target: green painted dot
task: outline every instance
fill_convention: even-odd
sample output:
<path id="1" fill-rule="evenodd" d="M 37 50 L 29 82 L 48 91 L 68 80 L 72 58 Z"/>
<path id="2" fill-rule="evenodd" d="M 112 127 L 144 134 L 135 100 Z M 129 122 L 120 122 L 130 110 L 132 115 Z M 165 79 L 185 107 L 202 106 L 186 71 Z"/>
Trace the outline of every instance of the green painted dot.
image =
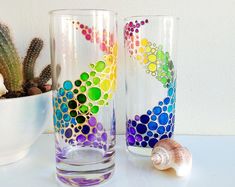
<path id="1" fill-rule="evenodd" d="M 85 113 L 84 114 L 88 112 L 88 107 L 85 105 L 81 105 L 79 108 L 79 111 L 80 109 L 81 113 Z"/>
<path id="2" fill-rule="evenodd" d="M 91 107 L 94 105 L 91 103 L 87 104 Z"/>
<path id="3" fill-rule="evenodd" d="M 96 85 L 100 82 L 100 78 L 98 77 L 96 77 L 93 79 L 93 83 Z"/>
<path id="4" fill-rule="evenodd" d="M 68 102 L 68 105 L 70 109 L 74 109 L 78 106 L 77 105 L 76 101 L 72 100 Z"/>
<path id="5" fill-rule="evenodd" d="M 76 80 L 75 83 L 75 84 L 78 88 L 80 86 L 82 82 L 80 80 Z"/>
<path id="6" fill-rule="evenodd" d="M 162 79 L 161 77 L 161 82 L 164 84 L 168 83 L 167 82 L 167 80 L 164 76 Z"/>
<path id="7" fill-rule="evenodd" d="M 74 110 L 73 109 L 70 113 L 71 117 L 76 117 L 77 116 L 77 112 Z"/>
<path id="8" fill-rule="evenodd" d="M 77 97 L 78 102 L 82 104 L 86 102 L 87 99 L 85 95 L 83 94 L 79 94 Z"/>
<path id="9" fill-rule="evenodd" d="M 100 99 L 101 95 L 101 90 L 100 89 L 96 87 L 91 87 L 93 88 L 89 88 L 88 92 L 88 96 L 91 100 L 95 101 L 99 99 Z"/>
<path id="10" fill-rule="evenodd" d="M 86 91 L 86 87 L 85 86 L 81 86 L 80 89 L 81 92 L 85 92 Z"/>
<path id="11" fill-rule="evenodd" d="M 85 72 L 83 72 L 80 76 L 81 80 L 85 81 L 89 79 L 89 74 Z"/>
<path id="12" fill-rule="evenodd" d="M 168 71 L 168 66 L 166 65 L 164 65 L 163 68 L 164 71 Z"/>
<path id="13" fill-rule="evenodd" d="M 159 60 L 163 60 L 164 58 L 164 52 L 162 50 L 158 50 L 160 51 L 157 51 L 156 55 Z"/>
<path id="14" fill-rule="evenodd" d="M 79 117 L 78 115 L 76 119 L 77 123 L 81 124 L 85 122 L 85 117 L 80 115 Z"/>
<path id="15" fill-rule="evenodd" d="M 94 106 L 91 108 L 91 112 L 94 114 L 98 113 L 99 109 L 99 107 L 98 106 Z"/>
<path id="16" fill-rule="evenodd" d="M 98 72 L 102 72 L 105 68 L 105 62 L 101 61 L 98 61 L 95 66 L 95 70 Z"/>
<path id="17" fill-rule="evenodd" d="M 86 84 L 87 86 L 91 86 L 92 83 L 89 81 L 87 81 Z"/>
<path id="18" fill-rule="evenodd" d="M 100 105 L 104 105 L 105 103 L 105 101 L 103 100 L 101 100 L 97 103 Z"/>
<path id="19" fill-rule="evenodd" d="M 94 64 L 90 64 L 90 66 L 92 69 L 96 66 Z"/>
<path id="20" fill-rule="evenodd" d="M 74 89 L 73 92 L 76 94 L 79 92 L 78 89 Z"/>
<path id="21" fill-rule="evenodd" d="M 91 71 L 90 74 L 90 76 L 95 76 L 96 74 L 96 72 L 95 71 Z"/>
<path id="22" fill-rule="evenodd" d="M 105 100 L 108 99 L 108 94 L 104 94 L 104 97 L 103 97 Z"/>

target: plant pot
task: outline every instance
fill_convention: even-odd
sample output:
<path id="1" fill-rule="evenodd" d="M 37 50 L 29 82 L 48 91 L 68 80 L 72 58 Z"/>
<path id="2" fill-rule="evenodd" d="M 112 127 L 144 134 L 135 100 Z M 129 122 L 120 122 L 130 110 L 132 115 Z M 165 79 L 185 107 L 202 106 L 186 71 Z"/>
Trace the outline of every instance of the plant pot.
<path id="1" fill-rule="evenodd" d="M 31 146 L 37 139 L 44 130 L 47 125 L 52 124 L 53 113 L 52 115 L 52 91 L 43 94 L 19 98 L 5 99 L 0 100 L 0 165 L 4 165 L 12 163 L 17 161 L 23 158 L 28 152 Z"/>

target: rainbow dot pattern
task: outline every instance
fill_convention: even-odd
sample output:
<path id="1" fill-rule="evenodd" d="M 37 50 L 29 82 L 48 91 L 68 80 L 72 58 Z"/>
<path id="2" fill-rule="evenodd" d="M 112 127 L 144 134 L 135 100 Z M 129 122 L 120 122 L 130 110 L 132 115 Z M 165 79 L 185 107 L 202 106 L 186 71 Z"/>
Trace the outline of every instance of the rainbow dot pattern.
<path id="1" fill-rule="evenodd" d="M 128 146 L 148 147 L 153 148 L 156 143 L 160 140 L 166 138 L 171 138 L 174 131 L 175 118 L 176 84 L 176 78 L 174 65 L 170 57 L 169 52 L 163 50 L 163 46 L 150 41 L 146 38 L 140 38 L 139 32 L 141 28 L 145 25 L 150 23 L 148 19 L 139 21 L 137 20 L 126 23 L 124 31 L 125 45 L 129 53 L 130 57 L 142 65 L 147 73 L 157 80 L 162 84 L 164 89 L 167 89 L 167 95 L 152 108 L 148 110 L 143 114 L 134 116 L 126 121 L 126 142 Z"/>
<path id="2" fill-rule="evenodd" d="M 116 86 L 116 70 L 117 48 L 117 44 L 113 42 L 109 42 L 107 46 L 107 41 L 99 40 L 100 48 L 104 53 L 103 58 L 95 63 L 89 65 L 90 71 L 88 72 L 82 72 L 75 81 L 68 80 L 64 81 L 63 85 L 59 88 L 53 100 L 54 112 L 54 123 L 55 131 L 61 135 L 62 139 L 67 143 L 74 146 L 78 145 L 83 146 L 89 146 L 102 149 L 107 151 L 107 143 L 108 135 L 102 124 L 97 120 L 96 116 L 102 108 L 104 106 L 109 105 L 109 100 L 112 99 Z M 78 22 L 75 23 L 79 23 L 82 33 L 85 37 L 85 39 L 94 42 L 92 33 L 98 33 L 93 30 L 90 33 L 90 28 Z M 110 130 L 113 136 L 115 134 L 114 130 Z M 84 34 L 84 29 L 86 29 L 86 34 Z M 74 26 L 75 21 L 71 22 Z M 103 45 L 103 44 L 105 44 L 105 49 Z"/>

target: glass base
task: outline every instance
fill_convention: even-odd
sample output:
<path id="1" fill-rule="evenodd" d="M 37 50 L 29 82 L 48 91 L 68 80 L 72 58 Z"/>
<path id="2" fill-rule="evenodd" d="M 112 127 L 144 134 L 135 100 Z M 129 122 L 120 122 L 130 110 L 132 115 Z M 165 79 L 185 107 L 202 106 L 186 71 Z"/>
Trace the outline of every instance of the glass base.
<path id="1" fill-rule="evenodd" d="M 0 166 L 2 165 L 6 165 L 14 163 L 24 158 L 28 153 L 29 149 L 25 149 L 27 150 L 22 150 L 18 152 L 13 152 L 10 154 L 2 156 L 0 154 Z"/>
<path id="2" fill-rule="evenodd" d="M 146 156 L 150 157 L 152 152 L 152 148 L 139 147 L 135 146 L 127 146 L 128 151 L 134 154 L 141 155 L 142 156 Z"/>
<path id="3" fill-rule="evenodd" d="M 85 148 L 86 147 L 75 150 L 73 150 L 67 154 L 67 159 L 63 159 L 63 161 L 61 162 L 57 162 L 57 176 L 58 180 L 65 184 L 75 186 L 88 186 L 97 185 L 106 181 L 111 178 L 114 172 L 115 165 L 114 162 L 114 153 L 110 154 L 106 154 L 104 158 L 103 155 L 102 150 L 97 149 Z"/>

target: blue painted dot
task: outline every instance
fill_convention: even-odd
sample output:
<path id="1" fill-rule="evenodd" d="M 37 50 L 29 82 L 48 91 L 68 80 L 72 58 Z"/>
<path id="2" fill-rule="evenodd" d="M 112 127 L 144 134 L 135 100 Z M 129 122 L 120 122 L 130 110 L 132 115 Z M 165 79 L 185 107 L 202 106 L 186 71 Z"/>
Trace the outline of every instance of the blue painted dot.
<path id="1" fill-rule="evenodd" d="M 68 127 L 69 125 L 69 123 L 65 123 L 65 127 Z"/>
<path id="2" fill-rule="evenodd" d="M 56 115 L 58 120 L 61 120 L 62 118 L 62 112 L 60 110 L 56 110 Z"/>
<path id="3" fill-rule="evenodd" d="M 149 145 L 152 149 L 158 141 L 159 140 L 153 138 L 149 140 Z"/>
<path id="4" fill-rule="evenodd" d="M 65 103 L 63 103 L 60 108 L 61 108 L 61 111 L 65 113 L 66 112 L 68 111 L 68 107 L 67 106 Z"/>
<path id="5" fill-rule="evenodd" d="M 61 134 L 64 134 L 64 129 L 61 129 Z"/>
<path id="6" fill-rule="evenodd" d="M 145 142 L 141 142 L 141 146 L 144 147 L 148 146 L 147 145 L 147 143 Z"/>
<path id="7" fill-rule="evenodd" d="M 174 114 L 170 113 L 169 118 L 171 119 L 173 115 Z"/>
<path id="8" fill-rule="evenodd" d="M 145 141 L 148 141 L 149 139 L 148 135 L 147 137 L 146 135 L 144 138 Z"/>
<path id="9" fill-rule="evenodd" d="M 136 142 L 136 145 L 139 146 L 140 145 L 139 142 Z"/>
<path id="10" fill-rule="evenodd" d="M 69 122 L 71 118 L 70 117 L 68 114 L 65 114 L 63 117 L 63 118 L 65 122 Z"/>
<path id="11" fill-rule="evenodd" d="M 65 97 L 63 97 L 63 102 L 66 102 L 67 100 L 67 98 Z"/>
<path id="12" fill-rule="evenodd" d="M 166 111 L 167 109 L 167 107 L 165 105 L 163 108 L 163 111 Z"/>
<path id="13" fill-rule="evenodd" d="M 157 130 L 158 133 L 160 134 L 164 134 L 165 130 L 165 127 L 164 126 L 160 126 Z"/>
<path id="14" fill-rule="evenodd" d="M 58 108 L 59 104 L 58 106 L 58 103 L 55 103 L 56 108 Z"/>
<path id="15" fill-rule="evenodd" d="M 67 90 L 71 90 L 73 86 L 71 81 L 65 81 L 63 85 L 64 89 Z"/>
<path id="16" fill-rule="evenodd" d="M 166 130 L 168 133 L 170 131 L 171 127 L 171 125 L 167 125 Z"/>
<path id="17" fill-rule="evenodd" d="M 64 96 L 65 92 L 66 91 L 62 88 L 59 89 L 59 94 L 60 96 Z"/>
<path id="18" fill-rule="evenodd" d="M 148 128 L 151 130 L 156 130 L 158 126 L 156 122 L 152 122 L 152 121 L 148 123 Z"/>
<path id="19" fill-rule="evenodd" d="M 162 111 L 161 107 L 157 106 L 153 108 L 153 112 L 155 115 L 159 115 Z"/>
<path id="20" fill-rule="evenodd" d="M 147 113 L 149 115 L 151 115 L 152 111 L 151 113 L 151 110 L 148 110 Z"/>
<path id="21" fill-rule="evenodd" d="M 144 115 L 140 116 L 140 121 L 145 124 L 147 124 L 149 121 L 149 116 L 147 115 Z"/>
<path id="22" fill-rule="evenodd" d="M 152 115 L 151 118 L 151 120 L 156 121 L 157 117 L 154 115 Z"/>
<path id="23" fill-rule="evenodd" d="M 132 126 L 134 126 L 134 128 L 137 124 L 137 122 L 133 120 L 132 122 Z"/>
<path id="24" fill-rule="evenodd" d="M 174 132 L 174 124 L 172 127 L 172 132 Z"/>
<path id="25" fill-rule="evenodd" d="M 168 114 L 167 113 L 164 113 L 160 114 L 160 115 L 158 119 L 159 123 L 162 125 L 163 125 L 167 124 L 168 120 Z"/>
<path id="26" fill-rule="evenodd" d="M 90 127 L 88 125 L 84 125 L 82 129 L 82 133 L 84 134 L 88 134 L 90 131 Z"/>
<path id="27" fill-rule="evenodd" d="M 154 134 L 154 137 L 157 138 L 158 138 L 159 135 L 158 134 Z"/>
<path id="28" fill-rule="evenodd" d="M 147 127 L 146 126 L 142 124 L 138 124 L 137 127 L 137 132 L 141 134 L 142 134 L 146 133 L 147 129 Z"/>
<path id="29" fill-rule="evenodd" d="M 173 137 L 172 136 L 172 132 L 169 133 L 169 138 Z"/>
<path id="30" fill-rule="evenodd" d="M 170 103 L 170 98 L 168 97 L 164 99 L 164 104 L 167 105 Z"/>
<path id="31" fill-rule="evenodd" d="M 71 121 L 72 124 L 76 125 L 77 123 L 75 118 L 72 118 Z"/>
<path id="32" fill-rule="evenodd" d="M 66 138 L 70 138 L 71 137 L 73 133 L 71 129 L 70 128 L 65 131 L 65 136 Z"/>
<path id="33" fill-rule="evenodd" d="M 165 134 L 166 135 L 161 136 L 160 140 L 168 138 L 169 137 Z"/>
<path id="34" fill-rule="evenodd" d="M 69 99 L 72 99 L 73 97 L 73 93 L 70 91 L 66 93 L 66 97 Z"/>
<path id="35" fill-rule="evenodd" d="M 56 128 L 60 128 L 61 125 L 60 122 L 57 121 L 56 126 L 58 127 Z"/>
<path id="36" fill-rule="evenodd" d="M 172 97 L 170 103 L 173 104 L 175 103 L 175 99 L 173 98 Z"/>
<path id="37" fill-rule="evenodd" d="M 169 113 L 172 112 L 173 108 L 172 105 L 169 105 L 168 107 L 168 111 Z"/>
<path id="38" fill-rule="evenodd" d="M 163 104 L 162 100 L 161 102 L 160 100 L 159 105 L 162 106 Z"/>
<path id="39" fill-rule="evenodd" d="M 61 104 L 62 100 L 61 102 L 61 99 L 58 99 L 58 103 Z"/>
<path id="40" fill-rule="evenodd" d="M 149 137 L 153 136 L 153 133 L 150 131 L 148 131 L 147 134 Z"/>
<path id="41" fill-rule="evenodd" d="M 170 88 L 168 91 L 168 96 L 172 96 L 173 94 L 173 88 Z"/>

